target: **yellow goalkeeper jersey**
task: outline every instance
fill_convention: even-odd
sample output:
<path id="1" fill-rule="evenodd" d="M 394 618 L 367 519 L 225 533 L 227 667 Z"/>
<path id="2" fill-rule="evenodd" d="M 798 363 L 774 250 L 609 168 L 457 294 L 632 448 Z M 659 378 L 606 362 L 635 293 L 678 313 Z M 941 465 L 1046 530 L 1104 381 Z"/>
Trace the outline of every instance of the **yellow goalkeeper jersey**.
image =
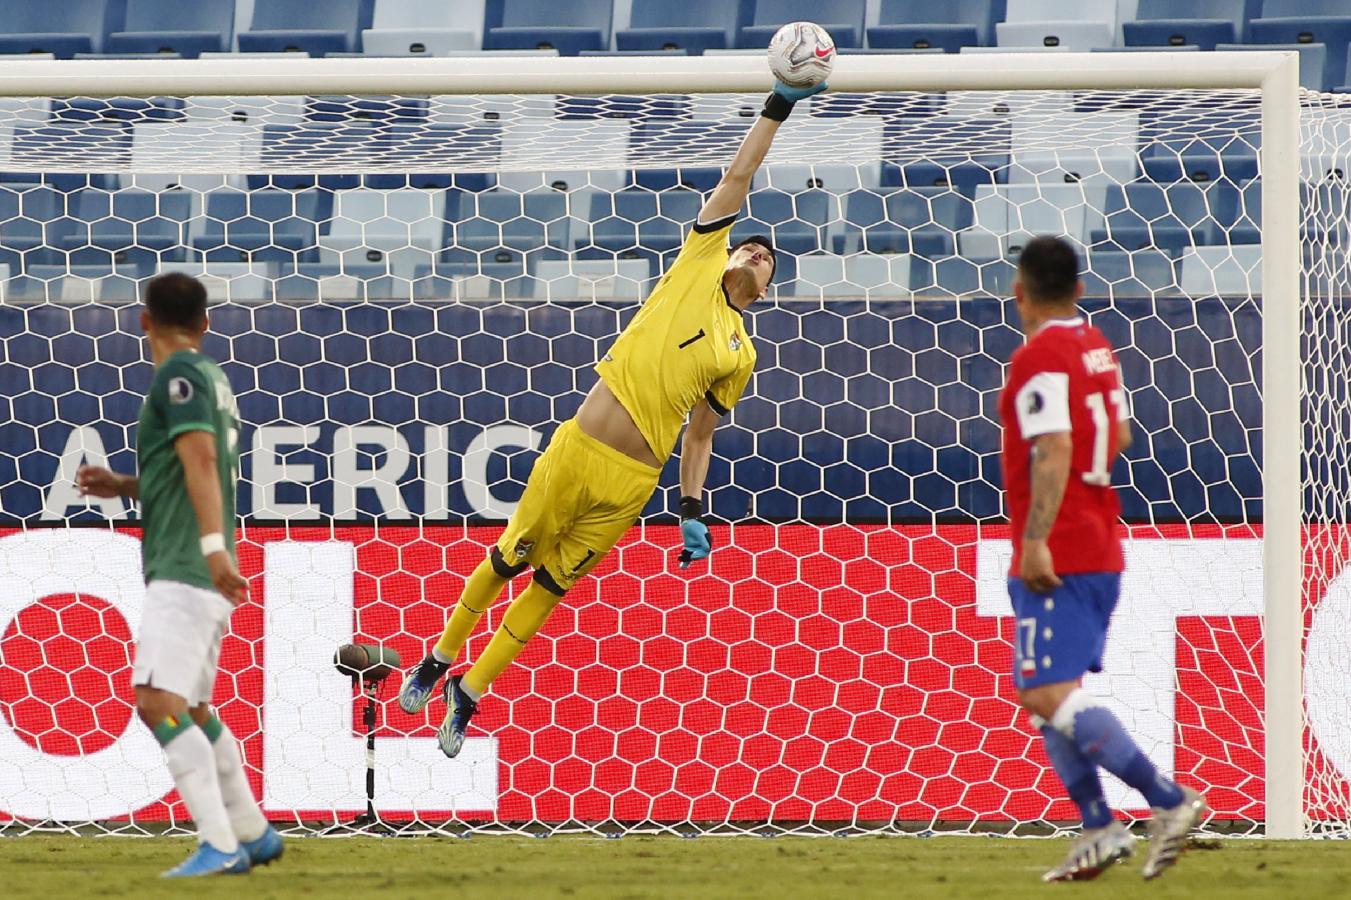
<path id="1" fill-rule="evenodd" d="M 596 370 L 631 416 L 657 458 L 663 462 L 669 457 L 688 414 L 701 399 L 707 399 L 712 409 L 723 416 L 737 403 L 752 373 L 757 357 L 744 325 L 742 313 L 730 303 L 721 281 L 728 261 L 728 234 L 735 216 L 707 225 L 695 224 L 678 255 L 642 307 L 596 366 Z"/>

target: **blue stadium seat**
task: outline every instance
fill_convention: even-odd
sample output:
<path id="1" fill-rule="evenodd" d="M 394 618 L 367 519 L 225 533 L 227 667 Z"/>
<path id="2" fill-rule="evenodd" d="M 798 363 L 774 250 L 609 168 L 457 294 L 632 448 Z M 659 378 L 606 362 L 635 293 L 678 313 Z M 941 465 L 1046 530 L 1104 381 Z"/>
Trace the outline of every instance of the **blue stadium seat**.
<path id="1" fill-rule="evenodd" d="M 371 28 L 364 31 L 362 40 L 363 54 L 370 56 L 441 56 L 453 51 L 476 50 L 480 45 L 474 30 L 463 27 L 470 13 L 464 8 L 470 5 L 466 0 L 434 2 L 423 0 L 376 0 Z"/>
<path id="2" fill-rule="evenodd" d="M 104 48 L 107 53 L 129 54 L 148 53 L 154 54 L 175 53 L 185 58 L 196 58 L 202 51 L 223 52 L 231 48 L 234 31 L 234 4 L 225 2 L 183 2 L 179 0 L 127 0 L 125 20 L 119 29 L 110 34 Z"/>
<path id="3" fill-rule="evenodd" d="M 465 195 L 460 198 L 458 217 L 450 223 L 448 247 L 442 258 L 446 263 L 478 260 L 525 264 L 538 258 L 562 258 L 568 253 L 571 222 L 567 214 L 568 194 L 558 191 L 543 191 L 527 194 L 500 190 Z"/>
<path id="4" fill-rule="evenodd" d="M 206 196 L 205 218 L 193 223 L 202 230 L 193 238 L 192 246 L 203 262 L 282 262 L 317 261 L 317 222 L 326 217 L 321 207 L 321 192 L 317 190 L 296 191 L 261 190 L 252 192 L 232 191 L 215 191 Z"/>
<path id="5" fill-rule="evenodd" d="M 737 46 L 742 48 L 765 49 L 776 31 L 785 24 L 796 21 L 812 21 L 820 24 L 829 32 L 838 48 L 853 48 L 861 46 L 865 17 L 865 0 L 751 0 L 750 23 L 741 28 Z"/>
<path id="6" fill-rule="evenodd" d="M 1318 85 L 1304 84 L 1315 89 L 1329 90 L 1340 82 L 1347 68 L 1348 46 L 1351 42 L 1351 5 L 1341 0 L 1331 3 L 1310 1 L 1299 5 L 1309 7 L 1300 15 L 1271 15 L 1272 8 L 1284 12 L 1285 8 L 1268 1 L 1264 10 L 1264 17 L 1252 20 L 1250 24 L 1250 42 L 1254 44 L 1290 44 L 1299 45 L 1322 44 L 1327 48 L 1322 77 Z M 1305 84 L 1302 71 L 1301 82 Z"/>
<path id="7" fill-rule="evenodd" d="M 59 241 L 66 195 L 49 187 L 20 184 L 0 184 L 0 264 L 8 265 L 11 275 L 24 272 L 29 265 L 56 264 L 62 261 L 54 249 Z"/>
<path id="8" fill-rule="evenodd" d="M 455 207 L 447 214 L 448 192 L 436 190 L 406 190 L 380 191 L 368 189 L 339 191 L 334 198 L 334 212 L 326 233 L 319 238 L 322 259 L 340 263 L 345 272 L 355 266 L 377 266 L 389 273 L 409 276 L 420 266 L 431 265 L 440 251 L 446 220 L 456 218 Z"/>
<path id="9" fill-rule="evenodd" d="M 1238 184 L 1257 175 L 1257 152 L 1260 142 L 1260 112 L 1248 101 L 1238 101 L 1232 104 L 1212 103 L 1183 106 L 1173 110 L 1153 110 L 1141 116 L 1141 161 L 1144 177 L 1163 184 L 1185 179 L 1206 184 L 1223 179 Z"/>
<path id="10" fill-rule="evenodd" d="M 482 124 L 458 125 L 396 124 L 379 128 L 392 155 L 413 161 L 426 154 L 429 159 L 444 154 L 446 147 L 454 147 L 463 159 L 481 159 L 485 170 L 492 167 L 491 162 L 498 158 L 502 134 L 495 123 L 486 122 Z M 460 172 L 453 175 L 447 172 L 399 173 L 369 174 L 364 177 L 364 186 L 377 189 L 416 188 L 457 188 L 469 191 L 489 190 L 497 184 L 495 174 Z"/>
<path id="11" fill-rule="evenodd" d="M 847 254 L 865 250 L 872 253 L 911 253 L 930 258 L 952 253 L 955 231 L 970 226 L 972 214 L 970 199 L 949 188 L 927 187 L 880 193 L 864 190 L 850 192 L 843 200 L 845 225 L 843 232 L 833 237 L 833 248 L 836 253 Z"/>
<path id="12" fill-rule="evenodd" d="M 1327 90 L 1339 80 L 1344 69 L 1335 69 L 1329 64 L 1330 48 L 1325 43 L 1287 43 L 1283 44 L 1218 44 L 1215 50 L 1226 51 L 1294 50 L 1299 54 L 1299 75 L 1300 85 L 1311 90 Z M 1347 49 L 1343 45 L 1339 52 L 1345 54 Z M 1256 19 L 1251 28 L 1256 33 Z"/>
<path id="13" fill-rule="evenodd" d="M 164 263 L 183 260 L 188 237 L 187 224 L 192 217 L 195 194 L 184 191 L 158 193 L 140 190 L 120 190 L 113 192 L 84 189 L 72 197 L 76 227 L 61 236 L 60 248 L 68 253 L 71 265 L 134 266 L 151 267 Z"/>
<path id="14" fill-rule="evenodd" d="M 962 46 L 989 45 L 994 40 L 994 23 L 1003 18 L 1004 0 L 961 0 L 949 3 L 934 3 L 929 0 L 881 0 L 877 25 L 866 28 L 868 46 L 872 48 L 916 48 L 938 47 L 947 52 L 957 52 Z"/>
<path id="15" fill-rule="evenodd" d="M 1108 297 L 1114 298 L 1177 295 L 1180 291 L 1173 257 L 1161 250 L 1145 249 L 1132 252 L 1109 250 L 1095 250 L 1091 252 L 1089 270 L 1082 275 L 1085 285 L 1085 296 L 1089 298 Z"/>
<path id="16" fill-rule="evenodd" d="M 1036 21 L 1032 22 L 1002 22 L 996 24 L 997 45 L 1001 47 L 1066 47 L 1075 52 L 1086 52 L 1098 47 L 1109 46 L 1113 43 L 1114 25 L 1101 21 Z"/>
<path id="17" fill-rule="evenodd" d="M 741 4 L 724 0 L 687 0 L 674 4 L 668 0 L 633 0 L 629 28 L 616 31 L 616 48 L 621 51 L 651 51 L 684 49 L 693 54 L 701 54 L 707 48 L 721 49 L 732 46 L 739 28 L 746 24 Z"/>
<path id="18" fill-rule="evenodd" d="M 251 29 L 239 33 L 238 42 L 240 52 L 272 52 L 301 51 L 317 57 L 332 52 L 355 52 L 360 50 L 361 31 L 370 26 L 373 15 L 373 0 L 325 0 L 317 3 L 312 0 L 264 0 L 255 4 Z"/>
<path id="19" fill-rule="evenodd" d="M 1206 49 L 1214 49 L 1217 44 L 1238 42 L 1246 39 L 1248 21 L 1256 11 L 1260 0 L 1139 0 L 1135 21 L 1123 22 L 1124 43 L 1128 46 L 1177 46 L 1196 45 Z"/>
<path id="20" fill-rule="evenodd" d="M 1102 22 L 1115 23 L 1117 16 L 1117 0 L 1079 0 L 1073 3 L 1067 3 L 1062 0 L 1006 0 L 1003 21 L 1008 22 Z"/>
<path id="21" fill-rule="evenodd" d="M 79 53 L 102 52 L 107 34 L 121 23 L 126 0 L 0 0 L 0 54 L 50 53 L 59 58 L 68 59 Z"/>
<path id="22" fill-rule="evenodd" d="M 562 55 L 576 55 L 582 50 L 608 50 L 612 25 L 613 0 L 577 0 L 567 3 L 559 3 L 548 0 L 488 0 L 485 9 L 483 46 L 484 50 L 554 48 Z"/>
<path id="23" fill-rule="evenodd" d="M 1093 228 L 1090 236 L 1092 245 L 1101 249 L 1133 251 L 1153 248 L 1172 252 L 1212 242 L 1221 222 L 1233 209 L 1236 190 L 1233 185 L 1223 181 L 1206 186 L 1183 180 L 1167 186 L 1145 181 L 1108 188 L 1104 228 Z"/>

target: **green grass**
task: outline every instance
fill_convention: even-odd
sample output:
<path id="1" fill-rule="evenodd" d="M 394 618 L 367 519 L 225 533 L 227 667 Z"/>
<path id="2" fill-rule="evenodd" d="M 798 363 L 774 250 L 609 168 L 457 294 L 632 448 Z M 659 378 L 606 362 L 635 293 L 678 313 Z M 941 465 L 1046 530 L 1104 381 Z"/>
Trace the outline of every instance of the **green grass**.
<path id="1" fill-rule="evenodd" d="M 551 897 L 574 898 L 720 897 L 819 898 L 948 898 L 1005 900 L 1073 895 L 1098 898 L 1281 898 L 1287 900 L 1351 897 L 1351 842 L 1210 841 L 1185 855 L 1179 865 L 1156 882 L 1144 883 L 1138 873 L 1139 856 L 1090 884 L 1041 885 L 1038 875 L 1069 846 L 1065 840 L 970 838 L 681 838 L 636 836 L 613 840 L 584 837 L 522 838 L 508 837 L 373 839 L 289 839 L 285 858 L 248 876 L 201 879 L 190 883 L 161 881 L 157 873 L 179 862 L 193 847 L 189 839 L 34 836 L 0 839 L 0 884 L 37 900 L 118 897 L 254 898 Z"/>

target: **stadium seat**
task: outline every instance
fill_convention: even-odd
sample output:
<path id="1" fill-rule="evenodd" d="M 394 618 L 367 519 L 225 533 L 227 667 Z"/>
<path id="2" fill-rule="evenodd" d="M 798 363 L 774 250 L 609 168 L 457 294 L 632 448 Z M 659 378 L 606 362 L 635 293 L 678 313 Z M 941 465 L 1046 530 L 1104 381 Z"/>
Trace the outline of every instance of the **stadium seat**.
<path id="1" fill-rule="evenodd" d="M 1184 252 L 1178 261 L 1180 287 L 1187 296 L 1197 299 L 1213 296 L 1260 296 L 1262 247 L 1258 245 L 1238 246 L 1212 246 L 1191 248 Z"/>
<path id="2" fill-rule="evenodd" d="M 629 182 L 627 155 L 630 151 L 630 122 L 626 120 L 600 121 L 557 121 L 532 119 L 515 121 L 503 130 L 498 186 L 525 192 L 547 187 L 562 191 L 579 189 L 620 190 Z M 569 167 L 540 169 L 544 165 Z"/>
<path id="3" fill-rule="evenodd" d="M 535 282 L 533 296 L 537 299 L 551 300 L 592 299 L 639 299 L 646 295 L 652 272 L 651 265 L 647 260 L 631 259 L 573 259 L 569 260 L 542 260 L 537 263 L 534 272 Z"/>
<path id="4" fill-rule="evenodd" d="M 971 227 L 959 233 L 957 245 L 963 256 L 997 258 L 1015 255 L 1027 237 L 1034 234 L 1058 234 L 1079 245 L 1086 244 L 1091 230 L 1101 224 L 1102 206 L 1092 202 L 1084 184 L 1023 184 L 1019 185 L 982 185 L 977 188 L 972 206 L 973 218 Z"/>
<path id="5" fill-rule="evenodd" d="M 1004 4 L 998 0 L 969 0 L 953 3 L 934 3 L 929 0 L 881 0 L 876 24 L 866 29 L 868 46 L 872 48 L 915 48 L 938 47 L 948 52 L 956 52 L 963 46 L 992 44 L 994 37 L 994 23 L 1002 14 Z"/>
<path id="6" fill-rule="evenodd" d="M 430 3 L 425 0 L 376 0 L 371 28 L 363 31 L 362 46 L 365 55 L 387 57 L 410 56 L 441 56 L 452 51 L 476 50 L 482 45 L 474 29 L 464 27 L 467 21 L 477 16 L 467 8 L 478 5 L 462 0 L 444 0 L 438 3 Z"/>
<path id="7" fill-rule="evenodd" d="M 279 262 L 316 261 L 317 222 L 326 217 L 321 214 L 321 191 L 315 190 L 293 192 L 280 190 L 249 191 L 216 191 L 206 197 L 205 217 L 194 220 L 192 247 L 200 259 L 207 262 Z"/>
<path id="8" fill-rule="evenodd" d="M 31 265 L 61 263 L 54 249 L 62 229 L 59 224 L 61 211 L 65 210 L 65 195 L 49 187 L 29 185 L 0 184 L 0 263 L 8 266 L 11 273 L 22 273 Z"/>
<path id="9" fill-rule="evenodd" d="M 1151 248 L 1174 252 L 1193 246 L 1214 242 L 1218 233 L 1226 230 L 1225 220 L 1234 214 L 1236 188 L 1225 181 L 1205 185 L 1187 181 L 1180 181 L 1167 186 L 1149 182 L 1139 182 L 1108 188 L 1103 226 L 1092 230 L 1091 239 L 1095 247 L 1132 251 Z"/>
<path id="10" fill-rule="evenodd" d="M 1250 24 L 1250 43 L 1257 44 L 1310 45 L 1321 44 L 1327 48 L 1323 74 L 1319 85 L 1305 84 L 1315 89 L 1330 90 L 1340 83 L 1347 67 L 1348 46 L 1351 42 L 1351 4 L 1338 0 L 1334 4 L 1312 2 L 1300 5 L 1309 7 L 1302 14 L 1273 16 L 1271 11 L 1289 12 L 1288 8 L 1269 2 L 1265 5 L 1263 18 L 1254 19 Z M 1301 83 L 1305 82 L 1301 71 Z M 1341 15 L 1332 14 L 1333 9 Z"/>
<path id="11" fill-rule="evenodd" d="M 484 16 L 484 35 L 483 48 L 487 50 L 514 49 L 555 48 L 561 55 L 574 56 L 584 49 L 600 50 L 609 48 L 613 14 L 613 0 L 577 0 L 567 3 L 550 2 L 546 0 L 487 0 Z"/>
<path id="12" fill-rule="evenodd" d="M 1090 255 L 1089 271 L 1084 273 L 1085 297 L 1110 297 L 1114 298 L 1176 295 L 1180 294 L 1174 259 L 1162 250 L 1148 249 L 1132 252 L 1094 249 Z"/>
<path id="13" fill-rule="evenodd" d="M 737 47 L 762 50 L 767 47 L 774 33 L 785 24 L 796 21 L 812 21 L 820 24 L 828 31 L 839 48 L 860 47 L 865 18 L 865 0 L 750 0 L 749 24 L 741 27 Z"/>
<path id="14" fill-rule="evenodd" d="M 522 195 L 513 191 L 497 190 L 463 196 L 460 201 L 458 215 L 450 224 L 450 241 L 442 259 L 450 262 L 480 259 L 523 264 L 534 259 L 564 257 L 568 251 L 572 224 L 568 214 L 568 196 L 562 192 L 550 191 Z"/>
<path id="15" fill-rule="evenodd" d="M 633 0 L 628 28 L 616 31 L 616 48 L 621 51 L 656 51 L 682 49 L 694 54 L 700 54 L 707 48 L 726 48 L 733 45 L 738 29 L 744 25 L 741 4 L 722 0 L 688 0 L 673 4 L 668 0 Z"/>
<path id="16" fill-rule="evenodd" d="M 238 45 L 241 52 L 305 52 L 312 56 L 320 56 L 330 52 L 354 52 L 360 50 L 361 31 L 371 25 L 374 0 L 328 0 L 318 3 L 307 0 L 264 0 L 255 4 L 251 28 L 238 34 Z"/>
<path id="17" fill-rule="evenodd" d="M 148 267 L 184 259 L 184 248 L 188 241 L 187 224 L 193 216 L 196 195 L 188 192 L 168 192 L 160 194 L 148 191 L 123 189 L 113 192 L 94 190 L 79 191 L 68 203 L 74 208 L 76 227 L 61 236 L 60 249 L 68 251 L 71 265 L 138 265 Z"/>
<path id="18" fill-rule="evenodd" d="M 903 298 L 909 296 L 910 270 L 911 258 L 906 254 L 883 255 L 867 254 L 853 254 L 845 256 L 833 254 L 809 254 L 798 260 L 797 277 L 792 291 L 795 296 L 828 298 L 851 297 L 872 299 Z"/>
<path id="19" fill-rule="evenodd" d="M 121 23 L 126 0 L 0 0 L 0 54 L 31 54 L 50 53 L 61 59 L 69 59 L 78 53 L 102 52 L 107 34 Z"/>
<path id="20" fill-rule="evenodd" d="M 421 190 L 411 189 L 388 191 L 356 189 L 338 191 L 334 197 L 333 217 L 327 231 L 319 240 L 321 262 L 338 263 L 346 270 L 356 266 L 378 265 L 389 274 L 411 277 L 418 267 L 432 265 L 441 248 L 441 241 L 447 216 L 447 193 L 442 190 Z"/>
<path id="21" fill-rule="evenodd" d="M 1062 0 L 1006 0 L 1003 21 L 1007 23 L 1035 22 L 1039 23 L 1069 21 L 1080 22 L 1098 22 L 1115 23 L 1117 16 L 1117 0 L 1079 0 L 1073 3 L 1067 3 Z"/>
<path id="22" fill-rule="evenodd" d="M 1319 43 L 1295 43 L 1291 44 L 1218 44 L 1215 49 L 1219 51 L 1236 51 L 1291 50 L 1299 52 L 1299 78 L 1301 86 L 1311 90 L 1328 90 L 1340 77 L 1341 69 L 1334 75 L 1328 63 L 1329 50 L 1327 45 Z M 1347 48 L 1343 47 L 1340 52 L 1345 53 Z"/>
<path id="23" fill-rule="evenodd" d="M 1113 43 L 1114 26 L 1110 22 L 1094 21 L 1041 21 L 1037 22 L 1003 22 L 996 25 L 997 44 L 1001 47 L 1067 47 L 1072 51 L 1086 52 L 1096 47 L 1109 46 Z"/>
<path id="24" fill-rule="evenodd" d="M 1256 10 L 1258 0 L 1139 0 L 1135 20 L 1122 23 L 1124 41 L 1127 46 L 1180 46 L 1195 45 L 1211 51 L 1219 43 L 1235 43 L 1246 39 L 1248 21 Z"/>
<path id="25" fill-rule="evenodd" d="M 185 58 L 194 58 L 204 51 L 224 52 L 231 48 L 234 32 L 234 9 L 232 4 L 219 2 L 183 2 L 179 0 L 126 0 L 126 17 L 120 28 L 110 34 L 104 48 L 107 53 L 130 54 L 177 54 Z"/>
<path id="26" fill-rule="evenodd" d="M 916 187 L 880 193 L 864 190 L 850 192 L 844 198 L 844 228 L 832 241 L 836 253 L 847 254 L 863 250 L 882 253 L 914 252 L 928 257 L 952 251 L 955 233 L 972 225 L 973 211 L 971 198 L 949 187 Z"/>

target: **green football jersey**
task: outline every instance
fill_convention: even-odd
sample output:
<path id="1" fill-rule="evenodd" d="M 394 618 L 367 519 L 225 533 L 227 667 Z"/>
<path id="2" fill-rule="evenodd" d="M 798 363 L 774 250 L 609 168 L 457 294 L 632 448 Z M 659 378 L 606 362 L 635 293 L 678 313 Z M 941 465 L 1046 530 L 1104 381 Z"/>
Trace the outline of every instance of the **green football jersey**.
<path id="1" fill-rule="evenodd" d="M 200 548 L 200 531 L 185 483 L 183 468 L 174 446 L 174 439 L 185 432 L 204 431 L 214 435 L 219 480 L 223 503 L 220 527 L 228 552 L 235 558 L 235 517 L 239 420 L 236 402 L 225 374 L 213 360 L 198 351 L 187 350 L 174 353 L 158 367 L 140 413 L 137 446 L 139 489 L 143 530 L 142 555 L 145 581 L 170 580 L 210 589 L 214 586 Z"/>

